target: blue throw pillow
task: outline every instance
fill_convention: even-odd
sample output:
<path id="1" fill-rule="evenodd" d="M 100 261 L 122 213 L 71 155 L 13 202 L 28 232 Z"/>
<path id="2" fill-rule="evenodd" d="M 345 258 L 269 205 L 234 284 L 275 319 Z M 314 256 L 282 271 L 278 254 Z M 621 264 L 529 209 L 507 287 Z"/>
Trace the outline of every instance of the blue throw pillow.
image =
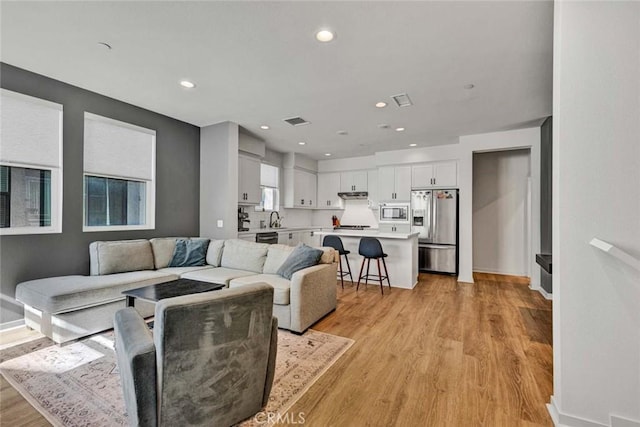
<path id="1" fill-rule="evenodd" d="M 206 265 L 206 255 L 210 239 L 199 238 L 197 239 L 176 239 L 176 243 L 172 258 L 167 267 L 178 267 L 201 266 Z"/>
<path id="2" fill-rule="evenodd" d="M 318 264 L 323 252 L 322 250 L 313 248 L 301 243 L 291 252 L 291 253 L 277 271 L 277 274 L 289 280 L 296 271 Z"/>

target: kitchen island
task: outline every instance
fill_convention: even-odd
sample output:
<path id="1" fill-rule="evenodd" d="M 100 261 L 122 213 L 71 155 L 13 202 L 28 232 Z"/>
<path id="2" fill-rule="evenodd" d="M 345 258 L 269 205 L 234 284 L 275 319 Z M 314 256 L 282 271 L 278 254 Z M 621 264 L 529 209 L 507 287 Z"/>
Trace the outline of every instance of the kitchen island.
<path id="1" fill-rule="evenodd" d="M 384 252 L 389 255 L 385 259 L 392 288 L 394 287 L 408 289 L 413 289 L 417 283 L 418 277 L 418 233 L 382 232 L 375 230 L 335 230 L 316 232 L 322 241 L 325 235 L 335 235 L 340 237 L 346 250 L 352 251 L 348 256 L 353 276 L 354 283 L 358 281 L 358 276 L 363 258 L 358 253 L 359 242 L 362 237 L 373 237 L 379 239 Z M 370 270 L 370 274 L 377 273 L 377 263 L 372 259 Z M 343 270 L 348 271 L 346 266 L 343 258 Z M 369 283 L 377 284 L 370 279 Z"/>

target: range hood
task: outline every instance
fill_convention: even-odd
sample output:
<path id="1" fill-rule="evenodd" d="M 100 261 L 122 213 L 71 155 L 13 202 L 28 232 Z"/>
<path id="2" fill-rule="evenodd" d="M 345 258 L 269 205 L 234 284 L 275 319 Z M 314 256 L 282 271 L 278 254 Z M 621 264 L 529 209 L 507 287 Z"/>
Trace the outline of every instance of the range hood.
<path id="1" fill-rule="evenodd" d="M 355 191 L 353 192 L 339 192 L 338 195 L 341 198 L 345 200 L 364 200 L 368 199 L 368 192 L 364 191 Z"/>

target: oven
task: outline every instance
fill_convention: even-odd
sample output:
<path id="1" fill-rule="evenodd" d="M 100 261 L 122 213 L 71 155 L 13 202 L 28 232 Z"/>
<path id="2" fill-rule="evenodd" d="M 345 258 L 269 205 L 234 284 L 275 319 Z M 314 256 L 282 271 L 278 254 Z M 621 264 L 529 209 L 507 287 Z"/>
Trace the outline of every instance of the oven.
<path id="1" fill-rule="evenodd" d="M 407 224 L 410 224 L 410 219 L 409 215 L 410 209 L 410 203 L 381 203 L 379 206 L 379 222 L 382 223 Z"/>
<path id="2" fill-rule="evenodd" d="M 255 240 L 259 243 L 276 244 L 278 243 L 278 233 L 276 232 L 260 232 L 255 234 L 257 235 L 256 236 Z"/>

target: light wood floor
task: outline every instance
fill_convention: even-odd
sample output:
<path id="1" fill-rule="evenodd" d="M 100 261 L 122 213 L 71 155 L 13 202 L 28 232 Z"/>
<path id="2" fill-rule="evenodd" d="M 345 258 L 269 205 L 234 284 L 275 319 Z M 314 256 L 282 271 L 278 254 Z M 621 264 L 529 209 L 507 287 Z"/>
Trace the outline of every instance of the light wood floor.
<path id="1" fill-rule="evenodd" d="M 355 287 L 346 281 L 344 292 L 339 288 L 338 309 L 316 324 L 313 329 L 351 338 L 357 342 L 302 397 L 288 412 L 292 421 L 302 411 L 307 426 L 553 426 L 545 406 L 552 392 L 551 303 L 529 289 L 524 280 L 497 275 L 476 274 L 476 284 L 459 284 L 450 276 L 422 275 L 415 290 L 392 289 L 381 296 L 379 286 L 370 285 L 356 293 Z M 0 409 L 0 425 L 41 426 L 49 424 L 2 379 Z"/>

